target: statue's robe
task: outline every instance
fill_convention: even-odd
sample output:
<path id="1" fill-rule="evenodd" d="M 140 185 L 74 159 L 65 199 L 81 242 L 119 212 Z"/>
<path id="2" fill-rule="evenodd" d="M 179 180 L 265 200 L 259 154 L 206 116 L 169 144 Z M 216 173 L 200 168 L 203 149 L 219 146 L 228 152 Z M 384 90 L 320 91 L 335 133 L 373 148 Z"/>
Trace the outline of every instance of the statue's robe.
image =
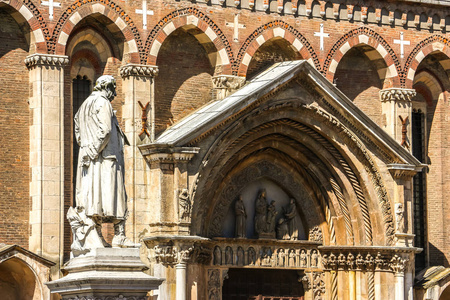
<path id="1" fill-rule="evenodd" d="M 100 93 L 94 91 L 82 104 L 75 117 L 75 134 L 77 142 L 80 147 L 77 170 L 76 187 L 76 206 L 85 208 L 86 216 L 99 216 L 104 218 L 125 219 L 127 211 L 126 206 L 127 197 L 124 185 L 124 163 L 123 146 L 126 139 L 120 128 L 116 117 L 109 100 Z"/>

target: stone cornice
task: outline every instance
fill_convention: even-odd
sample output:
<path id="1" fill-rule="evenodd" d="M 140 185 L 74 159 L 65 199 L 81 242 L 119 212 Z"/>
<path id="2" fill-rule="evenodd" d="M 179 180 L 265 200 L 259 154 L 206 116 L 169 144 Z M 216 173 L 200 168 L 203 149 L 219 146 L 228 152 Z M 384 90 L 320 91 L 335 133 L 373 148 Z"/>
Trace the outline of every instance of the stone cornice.
<path id="1" fill-rule="evenodd" d="M 394 88 L 390 88 L 388 89 L 384 89 L 379 91 L 381 100 L 382 102 L 395 101 L 401 101 L 410 102 L 415 95 L 416 97 L 416 92 L 414 89 Z"/>
<path id="2" fill-rule="evenodd" d="M 212 79 L 214 88 L 219 89 L 236 90 L 240 88 L 244 85 L 246 80 L 245 77 L 242 77 L 230 75 L 219 75 L 212 77 Z"/>
<path id="3" fill-rule="evenodd" d="M 139 146 L 140 151 L 148 163 L 160 162 L 164 163 L 187 162 L 189 161 L 199 152 L 200 148 L 196 147 L 173 147 L 169 145 L 153 144 L 148 144 Z"/>
<path id="4" fill-rule="evenodd" d="M 63 67 L 69 63 L 69 59 L 68 56 L 55 55 L 43 54 L 35 54 L 28 56 L 24 61 L 26 66 L 30 69 L 38 65 L 51 66 Z"/>
<path id="5" fill-rule="evenodd" d="M 154 77 L 158 75 L 159 70 L 157 66 L 149 65 L 132 64 L 128 64 L 126 65 L 121 67 L 120 70 L 120 74 L 122 78 L 126 78 L 130 76 Z"/>
<path id="6" fill-rule="evenodd" d="M 414 166 L 416 165 L 402 164 L 388 164 L 387 167 L 393 177 L 397 179 L 405 179 L 412 178 L 417 172 L 421 172 L 423 168 L 427 166 L 426 164 L 422 164 L 420 167 Z"/>

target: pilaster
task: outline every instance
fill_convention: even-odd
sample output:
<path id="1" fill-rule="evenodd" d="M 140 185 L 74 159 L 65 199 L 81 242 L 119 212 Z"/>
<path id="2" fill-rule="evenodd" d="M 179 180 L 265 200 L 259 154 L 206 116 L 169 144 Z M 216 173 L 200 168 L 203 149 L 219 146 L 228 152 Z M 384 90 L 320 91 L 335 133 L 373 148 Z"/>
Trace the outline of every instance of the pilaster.
<path id="1" fill-rule="evenodd" d="M 409 150 L 411 149 L 411 125 L 410 125 L 412 109 L 412 98 L 416 95 L 416 91 L 413 89 L 390 88 L 388 89 L 380 90 L 380 97 L 382 104 L 382 115 L 385 120 L 383 127 L 387 133 L 391 135 L 398 143 Z"/>
<path id="2" fill-rule="evenodd" d="M 220 100 L 225 98 L 229 96 L 235 92 L 242 87 L 245 83 L 245 79 L 246 78 L 237 76 L 229 75 L 217 75 L 212 78 L 214 91 L 216 96 L 216 100 Z"/>
<path id="3" fill-rule="evenodd" d="M 30 195 L 32 202 L 30 217 L 31 234 L 29 239 L 31 251 L 57 263 L 54 269 L 53 279 L 59 277 L 59 268 L 62 264 L 63 254 L 63 226 L 65 218 L 64 209 L 63 185 L 64 181 L 64 124 L 63 117 L 64 99 L 63 95 L 64 85 L 64 67 L 69 61 L 67 56 L 35 54 L 25 58 L 25 63 L 29 71 L 30 93 L 29 103 L 31 116 L 30 133 L 30 166 L 31 170 Z"/>
<path id="4" fill-rule="evenodd" d="M 133 238 L 134 242 L 138 242 L 138 234 L 143 231 L 150 222 L 150 215 L 153 209 L 148 204 L 148 191 L 150 179 L 148 167 L 138 148 L 139 145 L 153 141 L 154 137 L 154 79 L 158 73 L 158 68 L 155 66 L 131 64 L 127 64 L 120 69 L 124 98 L 123 112 L 124 132 L 130 142 L 130 146 L 124 148 L 125 166 L 125 182 L 128 199 L 128 204 L 129 216 L 127 222 L 127 236 Z"/>

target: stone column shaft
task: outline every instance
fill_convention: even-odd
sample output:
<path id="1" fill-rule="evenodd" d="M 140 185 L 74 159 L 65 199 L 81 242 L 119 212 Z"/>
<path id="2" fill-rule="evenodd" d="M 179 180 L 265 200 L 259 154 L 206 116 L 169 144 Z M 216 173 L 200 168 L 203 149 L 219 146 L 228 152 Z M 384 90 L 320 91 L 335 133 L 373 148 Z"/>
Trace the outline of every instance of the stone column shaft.
<path id="1" fill-rule="evenodd" d="M 64 67 L 69 61 L 67 56 L 36 54 L 26 57 L 25 63 L 28 68 L 31 88 L 29 101 L 31 118 L 30 133 L 30 165 L 31 171 L 30 194 L 32 205 L 30 216 L 31 233 L 30 238 L 30 250 L 57 263 L 54 269 L 59 270 L 63 257 L 64 239 L 63 235 L 64 217 L 64 110 Z M 54 271 L 55 278 L 59 277 L 59 271 Z"/>
<path id="2" fill-rule="evenodd" d="M 150 178 L 148 167 L 137 146 L 154 140 L 154 78 L 157 74 L 158 70 L 156 66 L 152 66 L 129 64 L 120 68 L 120 73 L 122 77 L 124 98 L 123 113 L 122 117 L 125 125 L 124 132 L 130 142 L 130 146 L 124 147 L 125 167 L 125 182 L 128 199 L 128 209 L 130 213 L 127 222 L 127 235 L 137 243 L 138 235 L 150 222 L 150 215 L 153 209 L 148 204 L 148 185 Z"/>
<path id="3" fill-rule="evenodd" d="M 176 300 L 186 300 L 186 264 L 184 263 L 179 263 L 175 266 L 176 268 Z"/>

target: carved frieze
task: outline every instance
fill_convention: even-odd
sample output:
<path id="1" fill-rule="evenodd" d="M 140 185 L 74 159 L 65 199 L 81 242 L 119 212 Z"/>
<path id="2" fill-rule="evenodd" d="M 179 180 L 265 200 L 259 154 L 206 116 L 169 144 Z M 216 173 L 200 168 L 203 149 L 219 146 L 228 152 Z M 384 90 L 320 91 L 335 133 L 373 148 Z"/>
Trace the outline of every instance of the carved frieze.
<path id="1" fill-rule="evenodd" d="M 389 88 L 391 89 L 384 89 L 379 91 L 381 99 L 382 102 L 391 101 L 405 101 L 409 102 L 413 99 L 412 98 L 416 96 L 416 91 L 413 89 L 393 88 Z"/>
<path id="2" fill-rule="evenodd" d="M 323 277 L 324 273 L 314 272 L 313 275 L 313 294 L 314 300 L 320 300 L 324 299 L 325 291 L 325 282 Z"/>
<path id="3" fill-rule="evenodd" d="M 132 64 L 128 64 L 120 68 L 120 74 L 122 78 L 125 78 L 131 76 L 136 76 L 153 77 L 157 76 L 157 75 L 159 71 L 157 66 L 146 65 Z"/>
<path id="4" fill-rule="evenodd" d="M 311 241 L 322 242 L 323 240 L 323 236 L 322 231 L 319 226 L 315 226 L 309 230 L 309 240 Z"/>

